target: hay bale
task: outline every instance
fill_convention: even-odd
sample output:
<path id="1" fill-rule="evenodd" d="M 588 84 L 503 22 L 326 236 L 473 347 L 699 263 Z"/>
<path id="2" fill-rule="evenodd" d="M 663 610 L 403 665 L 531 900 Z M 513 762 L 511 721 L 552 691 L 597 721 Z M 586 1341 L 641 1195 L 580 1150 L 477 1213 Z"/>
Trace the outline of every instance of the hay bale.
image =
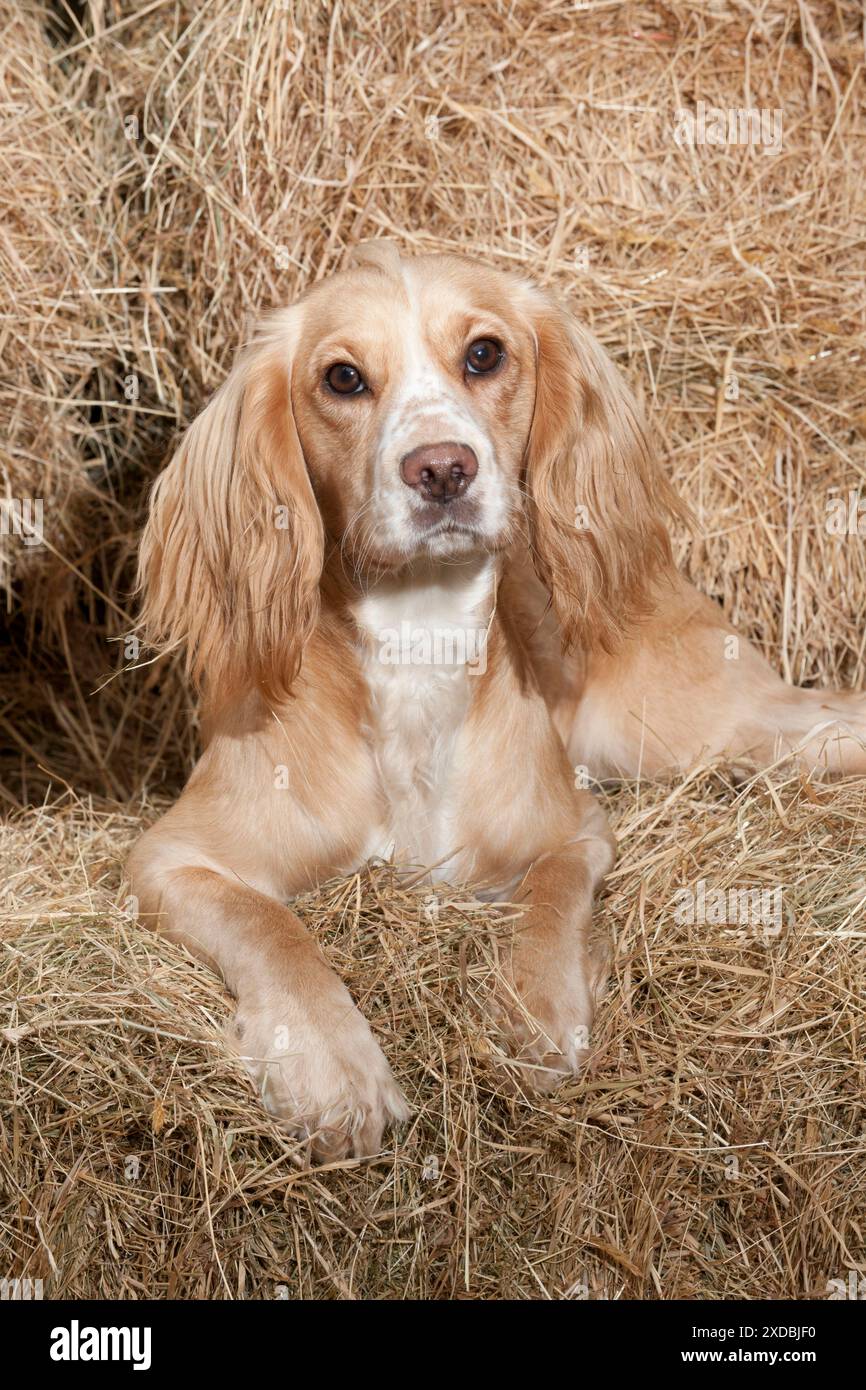
<path id="1" fill-rule="evenodd" d="M 862 15 L 856 0 L 769 1 L 756 13 L 733 6 L 544 7 L 527 0 L 395 6 L 168 1 L 139 16 L 113 0 L 21 8 L 0 0 L 4 149 L 0 157 L 0 418 L 4 494 L 46 498 L 47 551 L 7 550 L 0 795 L 26 810 L 0 827 L 3 873 L 0 1099 L 0 1234 L 10 1273 L 44 1278 L 49 1296 L 314 1297 L 825 1297 L 828 1280 L 862 1268 L 863 1193 L 864 783 L 821 788 L 799 779 L 733 787 L 723 769 L 608 797 L 623 844 L 599 917 L 616 942 L 615 972 L 590 1073 L 544 1102 L 512 1095 L 478 1009 L 502 925 L 460 891 L 430 914 L 426 890 L 404 891 L 384 869 L 327 887 L 301 907 L 372 1021 L 416 1114 L 391 1151 L 369 1163 L 304 1172 L 302 1152 L 264 1114 L 222 1036 L 230 1006 L 217 979 L 179 950 L 144 933 L 117 908 L 121 863 L 129 843 L 195 753 L 189 697 L 166 663 L 133 671 L 115 640 L 129 627 L 130 566 L 146 487 L 171 439 L 223 377 L 252 317 L 336 268 L 359 239 L 390 235 L 408 252 L 456 250 L 535 276 L 566 294 L 640 389 L 704 535 L 676 540 L 685 568 L 793 680 L 866 684 L 862 626 L 866 549 L 825 529 L 827 498 L 863 486 L 866 388 L 859 254 Z M 673 920 L 676 890 L 704 879 L 714 887 L 781 887 L 794 916 L 777 938 Z M 783 110 L 779 154 L 734 146 L 690 149 L 673 141 L 676 110 L 699 102 Z"/>
<path id="2" fill-rule="evenodd" d="M 860 6 L 812 3 L 797 17 L 785 2 L 766 5 L 759 21 L 728 7 L 611 8 L 584 15 L 520 0 L 504 15 L 499 5 L 345 7 L 332 11 L 302 0 L 292 7 L 170 4 L 125 35 L 121 53 L 95 42 L 87 52 L 102 65 L 105 100 L 117 123 L 132 110 L 141 116 L 141 139 L 132 146 L 149 209 L 139 255 L 159 279 L 183 291 L 165 300 L 166 352 L 159 362 L 164 396 L 196 406 L 222 379 L 251 318 L 337 268 L 360 238 L 394 236 L 406 252 L 461 251 L 540 278 L 566 294 L 641 388 L 666 445 L 673 475 L 698 515 L 703 539 L 679 548 L 688 570 L 796 681 L 866 680 L 859 623 L 866 578 L 863 546 L 841 544 L 824 527 L 829 490 L 856 488 L 866 474 L 866 363 L 862 355 L 863 307 L 849 289 L 859 276 L 859 247 L 851 232 L 864 212 L 857 129 L 862 117 Z M 684 147 L 674 141 L 677 108 L 744 106 L 741 53 L 749 48 L 748 105 L 782 112 L 782 148 Z M 738 399 L 724 399 L 732 375 Z"/>
<path id="3" fill-rule="evenodd" d="M 792 681 L 866 684 L 860 617 L 866 586 L 866 550 L 858 538 L 827 534 L 827 500 L 858 488 L 866 474 L 866 382 L 856 226 L 862 213 L 856 132 L 862 122 L 860 7 L 852 0 L 765 4 L 758 19 L 729 7 L 600 7 L 582 14 L 519 0 L 504 13 L 494 4 L 322 8 L 310 1 L 206 5 L 170 0 L 134 19 L 118 4 L 92 1 L 74 27 L 65 7 L 49 6 L 54 28 L 6 4 L 4 63 L 15 115 L 0 183 L 26 279 L 25 299 L 7 259 L 4 355 L 14 488 L 42 489 L 52 497 L 44 584 L 18 585 L 11 615 L 11 650 L 32 662 L 32 678 L 11 687 L 5 714 L 15 742 L 14 784 L 34 765 L 107 796 L 130 795 L 155 765 L 181 778 L 190 749 L 164 732 L 187 697 L 163 666 L 132 676 L 119 640 L 131 623 L 131 555 L 141 523 L 143 493 L 172 437 L 221 381 L 253 317 L 335 269 L 360 239 L 392 235 L 408 253 L 460 250 L 541 279 L 568 295 L 645 397 L 677 482 L 698 517 L 702 539 L 676 538 L 683 565 Z M 677 107 L 741 107 L 747 103 L 783 113 L 781 150 L 676 145 Z M 89 754 L 78 774 L 67 752 L 72 733 Z M 140 399 L 123 399 L 131 376 Z M 734 376 L 739 398 L 723 399 Z"/>
<path id="4" fill-rule="evenodd" d="M 123 429 L 113 420 L 109 439 L 101 403 L 123 349 L 125 254 L 102 197 L 97 174 L 103 155 L 96 122 L 81 94 L 82 74 L 62 72 L 48 37 L 46 8 L 35 6 L 25 9 L 5 1 L 0 7 L 0 91 L 4 136 L 0 157 L 0 347 L 5 369 L 0 387 L 0 505 L 10 519 L 12 503 L 32 503 L 31 528 L 10 525 L 0 528 L 0 585 L 7 610 L 20 602 L 41 642 L 54 638 L 63 614 L 99 582 L 97 526 L 115 533 L 127 524 L 121 499 L 111 485 Z"/>
<path id="5" fill-rule="evenodd" d="M 5 4 L 4 72 L 13 118 L 0 184 L 26 289 L 23 300 L 12 258 L 3 266 L 9 488 L 49 496 L 53 542 L 38 584 L 17 583 L 11 602 L 11 649 L 31 662 L 34 678 L 10 689 L 5 717 L 17 735 L 14 777 L 20 783 L 23 757 L 54 775 L 112 797 L 132 794 L 155 766 L 182 777 L 190 749 L 165 733 L 187 698 L 162 667 L 104 682 L 130 665 L 116 639 L 129 629 L 131 567 L 145 487 L 174 436 L 222 379 L 254 316 L 338 267 L 359 239 L 390 235 L 408 252 L 462 251 L 539 278 L 570 297 L 644 396 L 676 481 L 699 517 L 701 539 L 676 538 L 685 569 L 794 681 L 866 684 L 861 625 L 866 578 L 866 548 L 826 530 L 827 500 L 859 488 L 866 473 L 866 376 L 856 228 L 864 212 L 857 132 L 863 121 L 861 13 L 857 0 L 769 1 L 758 19 L 734 6 L 599 7 L 584 14 L 532 2 L 368 7 L 167 1 L 141 16 L 92 0 L 74 25 L 63 5 L 20 12 Z M 675 143 L 676 112 L 699 102 L 783 111 L 780 152 L 737 146 L 689 148 Z M 67 754 L 71 734 L 89 753 L 78 772 Z M 138 401 L 124 399 L 125 380 L 135 378 Z M 735 375 L 738 398 L 724 399 Z"/>
<path id="6" fill-rule="evenodd" d="M 4 862 L 17 866 L 0 890 L 3 912 L 0 1047 L 0 1234 L 9 1273 L 43 1278 L 49 1297 L 296 1298 L 803 1298 L 828 1296 L 827 1281 L 861 1266 L 866 1197 L 866 1134 L 862 1114 L 866 872 L 863 782 L 824 788 L 794 778 L 732 786 L 722 771 L 706 770 L 680 785 L 623 789 L 608 800 L 624 849 L 599 913 L 615 944 L 614 976 L 597 1027 L 597 1048 L 588 1074 L 544 1100 L 513 1095 L 480 1009 L 505 924 L 464 892 L 403 888 L 387 867 L 327 885 L 299 908 L 368 1015 L 415 1113 L 380 1158 L 305 1171 L 303 1149 L 265 1115 L 224 1039 L 228 999 L 212 973 L 126 919 L 118 906 L 120 862 L 137 817 L 97 813 L 73 801 L 29 813 L 1 831 Z M 677 891 L 704 878 L 710 887 L 782 888 L 785 921 L 777 936 L 756 926 L 677 922 Z"/>

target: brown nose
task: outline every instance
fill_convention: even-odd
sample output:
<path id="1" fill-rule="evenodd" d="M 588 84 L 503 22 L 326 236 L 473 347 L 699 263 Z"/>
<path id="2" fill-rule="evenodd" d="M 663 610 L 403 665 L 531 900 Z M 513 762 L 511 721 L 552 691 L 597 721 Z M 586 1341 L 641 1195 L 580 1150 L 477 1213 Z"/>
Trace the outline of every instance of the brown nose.
<path id="1" fill-rule="evenodd" d="M 400 466 L 401 475 L 405 483 L 417 491 L 426 500 L 445 504 L 464 494 L 477 474 L 478 465 L 475 453 L 468 446 L 452 442 L 446 442 L 416 447 L 402 458 Z"/>

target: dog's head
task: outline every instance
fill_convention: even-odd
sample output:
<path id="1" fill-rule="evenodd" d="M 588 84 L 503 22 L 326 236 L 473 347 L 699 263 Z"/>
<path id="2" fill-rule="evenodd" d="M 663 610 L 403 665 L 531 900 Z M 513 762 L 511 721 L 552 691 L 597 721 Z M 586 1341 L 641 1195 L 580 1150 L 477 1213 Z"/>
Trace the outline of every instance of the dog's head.
<path id="1" fill-rule="evenodd" d="M 670 556 L 664 517 L 677 503 L 656 467 L 636 402 L 596 341 L 572 316 L 527 281 L 458 257 L 434 256 L 402 260 L 388 243 L 372 243 L 348 270 L 311 288 L 295 306 L 269 316 L 216 395 L 186 433 L 172 461 L 157 482 L 141 551 L 145 628 L 156 642 L 186 645 L 193 672 L 223 684 L 251 681 L 274 693 L 284 691 L 298 669 L 302 647 L 317 619 L 320 577 L 329 554 L 360 586 L 380 572 L 397 570 L 419 556 L 451 558 L 474 551 L 499 551 L 521 536 L 529 540 L 538 574 L 548 588 L 567 641 L 610 646 L 643 606 L 651 576 Z"/>

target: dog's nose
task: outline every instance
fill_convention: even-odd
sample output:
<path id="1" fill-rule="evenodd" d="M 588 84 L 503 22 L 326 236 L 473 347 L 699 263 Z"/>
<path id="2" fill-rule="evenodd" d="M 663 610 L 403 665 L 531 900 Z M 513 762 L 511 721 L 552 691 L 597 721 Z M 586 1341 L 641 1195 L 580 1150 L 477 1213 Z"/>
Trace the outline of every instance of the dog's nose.
<path id="1" fill-rule="evenodd" d="M 400 468 L 401 476 L 406 484 L 416 490 L 426 500 L 445 504 L 463 495 L 476 475 L 478 468 L 477 457 L 472 449 L 465 445 L 452 442 L 419 446 L 402 457 Z"/>

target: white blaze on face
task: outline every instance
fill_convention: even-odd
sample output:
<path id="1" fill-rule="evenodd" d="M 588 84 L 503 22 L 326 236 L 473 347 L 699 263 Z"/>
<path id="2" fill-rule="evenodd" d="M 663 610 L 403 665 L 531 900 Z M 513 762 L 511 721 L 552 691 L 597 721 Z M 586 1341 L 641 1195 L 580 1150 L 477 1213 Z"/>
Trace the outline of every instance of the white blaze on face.
<path id="1" fill-rule="evenodd" d="M 410 266 L 401 267 L 408 302 L 401 328 L 402 355 L 392 401 L 383 425 L 376 457 L 374 477 L 374 506 L 378 528 L 385 542 L 411 554 L 424 532 L 412 518 L 424 503 L 402 479 L 400 465 L 404 456 L 419 446 L 448 442 L 466 445 L 475 452 L 479 469 L 465 497 L 477 510 L 477 529 L 484 537 L 494 538 L 506 521 L 507 505 L 494 446 L 482 420 L 475 413 L 460 381 L 447 375 L 435 359 L 426 341 L 422 311 Z"/>

